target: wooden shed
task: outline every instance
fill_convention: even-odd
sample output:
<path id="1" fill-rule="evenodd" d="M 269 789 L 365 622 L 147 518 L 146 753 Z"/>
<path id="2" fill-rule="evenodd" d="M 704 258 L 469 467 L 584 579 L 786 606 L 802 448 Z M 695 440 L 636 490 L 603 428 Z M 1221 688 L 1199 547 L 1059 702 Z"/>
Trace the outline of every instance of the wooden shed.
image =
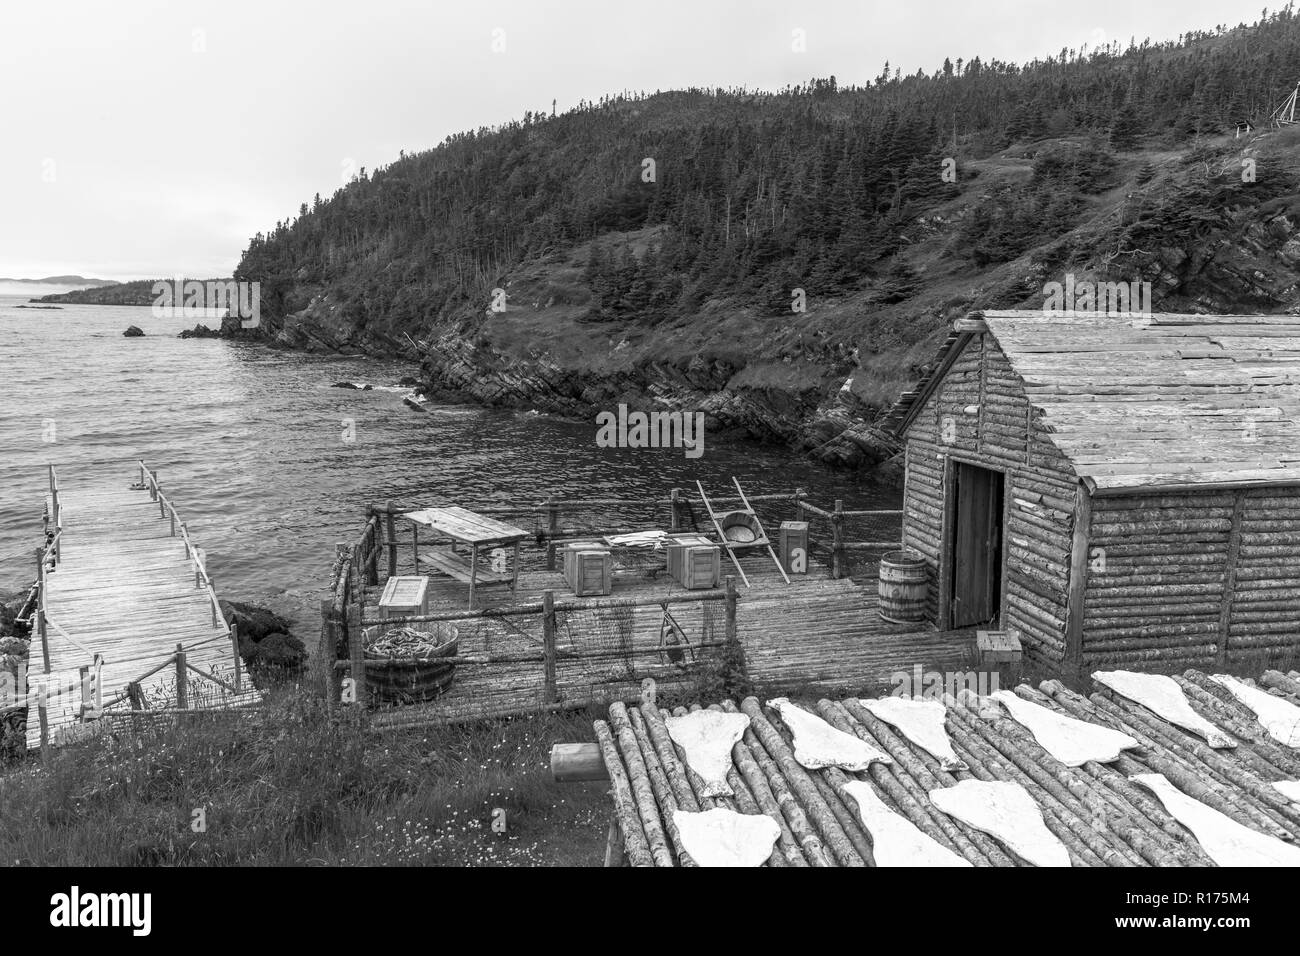
<path id="1" fill-rule="evenodd" d="M 1123 315 L 987 311 L 957 322 L 927 375 L 890 412 L 887 423 L 907 448 L 903 544 L 924 556 L 931 570 L 926 612 L 941 629 L 993 623 L 1020 636 L 1027 659 L 1066 672 L 1106 665 L 1160 669 L 1289 663 L 1300 642 L 1300 316 Z"/>

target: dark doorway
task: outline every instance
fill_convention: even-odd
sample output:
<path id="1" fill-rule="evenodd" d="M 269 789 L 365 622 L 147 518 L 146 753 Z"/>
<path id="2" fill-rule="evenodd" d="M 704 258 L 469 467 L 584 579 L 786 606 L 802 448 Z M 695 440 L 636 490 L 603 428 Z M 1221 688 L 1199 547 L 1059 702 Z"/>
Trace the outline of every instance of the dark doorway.
<path id="1" fill-rule="evenodd" d="M 953 495 L 953 529 L 951 545 L 952 574 L 951 627 L 965 627 L 988 623 L 998 616 L 1000 608 L 1002 530 L 1004 477 L 1002 473 L 959 462 L 955 464 Z"/>

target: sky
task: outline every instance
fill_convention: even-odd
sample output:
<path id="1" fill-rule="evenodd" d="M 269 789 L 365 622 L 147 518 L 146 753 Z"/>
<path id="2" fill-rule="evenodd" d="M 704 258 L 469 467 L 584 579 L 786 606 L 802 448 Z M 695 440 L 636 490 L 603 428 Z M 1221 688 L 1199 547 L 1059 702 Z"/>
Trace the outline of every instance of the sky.
<path id="1" fill-rule="evenodd" d="M 938 68 L 946 57 L 1020 62 L 1110 40 L 1173 39 L 1183 32 L 1258 20 L 1264 0 L 1019 0 L 820 1 L 810 2 L 691 0 L 509 0 L 222 0 L 215 2 L 4 0 L 0 4 L 0 278 L 76 274 L 113 279 L 230 275 L 249 237 L 295 215 L 317 192 L 328 196 L 361 167 L 372 169 L 440 142 L 450 133 L 499 123 L 556 105 L 560 111 L 611 92 L 699 87 L 776 88 L 831 74 L 843 85 L 869 83 L 887 62 L 907 73 Z M 803 31 L 805 49 L 795 52 L 795 30 Z"/>

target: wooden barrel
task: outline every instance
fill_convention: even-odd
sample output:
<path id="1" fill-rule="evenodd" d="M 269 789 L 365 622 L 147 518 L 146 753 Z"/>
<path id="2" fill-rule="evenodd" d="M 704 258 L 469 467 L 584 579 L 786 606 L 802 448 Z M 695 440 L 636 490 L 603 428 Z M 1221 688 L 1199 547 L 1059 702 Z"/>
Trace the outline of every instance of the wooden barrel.
<path id="1" fill-rule="evenodd" d="M 922 555 L 909 549 L 890 551 L 883 555 L 879 563 L 879 614 L 882 619 L 895 623 L 916 623 L 925 621 L 925 608 L 929 577 L 928 565 Z"/>

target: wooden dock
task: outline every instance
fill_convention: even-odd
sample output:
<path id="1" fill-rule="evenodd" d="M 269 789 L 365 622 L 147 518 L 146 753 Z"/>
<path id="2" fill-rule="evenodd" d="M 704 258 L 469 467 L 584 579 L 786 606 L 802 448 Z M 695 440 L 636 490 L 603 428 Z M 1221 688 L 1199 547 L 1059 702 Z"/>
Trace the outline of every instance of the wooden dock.
<path id="1" fill-rule="evenodd" d="M 202 559 L 172 505 L 147 469 L 120 465 L 110 470 L 58 476 L 51 467 L 51 495 L 46 507 L 47 529 L 53 536 L 42 560 L 39 600 L 28 666 L 28 747 L 68 740 L 105 708 L 159 709 L 225 707 L 257 701 L 261 696 L 243 683 L 231 629 L 224 619 Z"/>
<path id="2" fill-rule="evenodd" d="M 465 586 L 445 576 L 429 578 L 429 615 L 463 616 L 454 621 L 459 637 L 457 674 L 451 688 L 435 701 L 381 709 L 374 716 L 376 726 L 475 719 L 636 699 L 642 678 L 654 678 L 663 692 L 690 688 L 724 641 L 724 593 L 686 590 L 662 571 L 634 571 L 616 575 L 613 593 L 608 597 L 575 598 L 558 571 L 526 570 L 519 574 L 517 594 L 483 591 L 478 612 L 467 612 Z M 892 676 L 900 672 L 968 670 L 974 666 L 974 631 L 938 631 L 924 624 L 898 625 L 880 619 L 876 584 L 831 577 L 827 565 L 810 558 L 809 571 L 786 584 L 765 553 L 740 558 L 751 587 L 736 589 L 735 633 L 743 651 L 748 678 L 767 692 L 842 693 L 890 690 Z M 545 615 L 519 611 L 542 605 L 549 591 L 555 604 L 555 674 L 549 684 L 544 663 Z M 365 585 L 360 627 L 374 626 L 380 619 L 378 604 L 384 581 Z M 665 642 L 667 616 L 688 644 Z M 414 573 L 414 569 L 401 566 L 398 573 Z"/>

